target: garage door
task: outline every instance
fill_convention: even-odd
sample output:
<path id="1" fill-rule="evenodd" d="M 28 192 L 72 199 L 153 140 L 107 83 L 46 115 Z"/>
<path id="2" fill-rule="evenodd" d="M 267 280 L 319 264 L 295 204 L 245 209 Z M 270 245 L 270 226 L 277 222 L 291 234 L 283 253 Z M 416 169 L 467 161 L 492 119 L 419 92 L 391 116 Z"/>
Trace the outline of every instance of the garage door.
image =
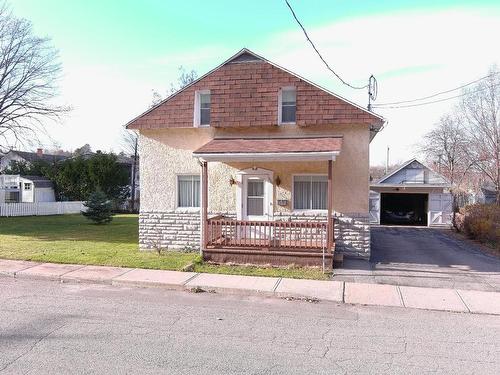
<path id="1" fill-rule="evenodd" d="M 427 226 L 428 194 L 390 193 L 381 193 L 381 203 L 380 220 L 381 224 L 392 225 L 410 225 Z"/>
<path id="2" fill-rule="evenodd" d="M 369 198 L 369 205 L 370 223 L 375 224 L 379 224 L 380 220 L 380 193 L 374 191 L 370 191 Z"/>
<path id="3" fill-rule="evenodd" d="M 434 194 L 429 194 L 429 211 L 430 225 L 446 225 L 451 224 L 452 218 L 452 195 L 448 193 L 442 193 L 436 194 L 432 193 Z"/>

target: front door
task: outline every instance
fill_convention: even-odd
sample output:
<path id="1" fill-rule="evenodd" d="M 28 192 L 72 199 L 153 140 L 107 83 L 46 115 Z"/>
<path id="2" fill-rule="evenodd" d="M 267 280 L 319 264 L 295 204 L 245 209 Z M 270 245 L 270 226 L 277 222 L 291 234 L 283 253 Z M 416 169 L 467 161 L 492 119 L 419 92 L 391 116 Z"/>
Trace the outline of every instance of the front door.
<path id="1" fill-rule="evenodd" d="M 263 175 L 244 175 L 243 180 L 242 219 L 252 221 L 265 221 L 270 220 L 272 209 L 272 194 L 270 197 L 270 191 L 272 191 L 272 184 L 270 189 L 268 177 Z"/>

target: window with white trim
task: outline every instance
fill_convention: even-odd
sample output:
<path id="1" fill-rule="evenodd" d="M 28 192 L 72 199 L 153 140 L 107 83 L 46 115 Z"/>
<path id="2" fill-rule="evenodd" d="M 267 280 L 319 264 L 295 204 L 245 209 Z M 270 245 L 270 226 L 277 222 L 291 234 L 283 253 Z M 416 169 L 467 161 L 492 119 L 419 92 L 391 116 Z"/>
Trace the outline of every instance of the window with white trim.
<path id="1" fill-rule="evenodd" d="M 210 90 L 200 90 L 195 92 L 195 107 L 194 122 L 195 126 L 210 126 L 210 111 L 211 103 Z"/>
<path id="2" fill-rule="evenodd" d="M 31 183 L 24 183 L 24 190 L 31 190 Z"/>
<path id="3" fill-rule="evenodd" d="M 200 175 L 177 175 L 177 207 L 200 207 Z"/>
<path id="4" fill-rule="evenodd" d="M 295 124 L 296 120 L 296 91 L 295 87 L 285 87 L 280 90 L 279 97 L 279 124 Z"/>
<path id="5" fill-rule="evenodd" d="M 327 205 L 328 179 L 326 175 L 302 175 L 293 177 L 293 207 L 297 210 L 327 210 Z"/>

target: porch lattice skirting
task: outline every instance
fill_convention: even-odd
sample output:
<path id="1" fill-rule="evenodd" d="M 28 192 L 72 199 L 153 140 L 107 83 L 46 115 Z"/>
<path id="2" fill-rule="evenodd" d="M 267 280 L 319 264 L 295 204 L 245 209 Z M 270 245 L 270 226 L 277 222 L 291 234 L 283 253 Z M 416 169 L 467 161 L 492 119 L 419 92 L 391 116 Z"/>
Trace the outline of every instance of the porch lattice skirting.
<path id="1" fill-rule="evenodd" d="M 184 212 L 172 211 L 170 212 L 140 212 L 139 219 L 139 242 L 140 248 L 145 250 L 160 247 L 164 249 L 200 249 L 201 224 L 199 212 Z M 346 256 L 366 259 L 370 258 L 370 230 L 369 215 L 354 214 L 336 214 L 334 227 L 335 233 L 335 251 L 342 253 Z M 275 220 L 284 220 L 300 221 L 317 220 L 325 217 L 326 215 L 275 213 Z M 235 218 L 235 214 L 224 213 L 225 216 Z"/>

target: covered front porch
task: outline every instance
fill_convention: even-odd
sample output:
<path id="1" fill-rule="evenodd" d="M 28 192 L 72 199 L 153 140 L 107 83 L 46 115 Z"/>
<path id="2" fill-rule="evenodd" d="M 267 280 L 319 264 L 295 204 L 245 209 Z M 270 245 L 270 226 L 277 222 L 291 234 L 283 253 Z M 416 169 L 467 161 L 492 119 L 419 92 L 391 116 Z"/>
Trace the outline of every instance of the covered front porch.
<path id="1" fill-rule="evenodd" d="M 202 169 L 201 184 L 201 222 L 202 226 L 201 247 L 204 259 L 218 263 L 265 264 L 284 266 L 291 264 L 332 268 L 335 246 L 333 212 L 333 162 L 340 152 L 342 141 L 342 137 L 316 137 L 312 138 L 248 138 L 214 139 L 192 153 L 199 161 Z M 299 162 L 323 163 L 327 171 L 326 176 L 317 176 L 322 188 L 326 188 L 323 197 L 315 199 L 322 209 L 312 216 L 303 215 L 296 217 L 290 209 L 290 215 L 277 215 L 276 206 L 284 206 L 283 200 L 276 196 L 275 189 L 280 183 L 280 176 L 274 176 L 272 165 L 283 163 L 290 167 Z M 228 176 L 229 183 L 236 185 L 236 215 L 220 215 L 209 211 L 209 165 L 214 162 L 225 163 L 245 163 L 251 167 L 238 170 L 235 178 Z M 261 168 L 264 164 L 272 168 Z M 217 183 L 227 183 L 226 179 Z"/>

